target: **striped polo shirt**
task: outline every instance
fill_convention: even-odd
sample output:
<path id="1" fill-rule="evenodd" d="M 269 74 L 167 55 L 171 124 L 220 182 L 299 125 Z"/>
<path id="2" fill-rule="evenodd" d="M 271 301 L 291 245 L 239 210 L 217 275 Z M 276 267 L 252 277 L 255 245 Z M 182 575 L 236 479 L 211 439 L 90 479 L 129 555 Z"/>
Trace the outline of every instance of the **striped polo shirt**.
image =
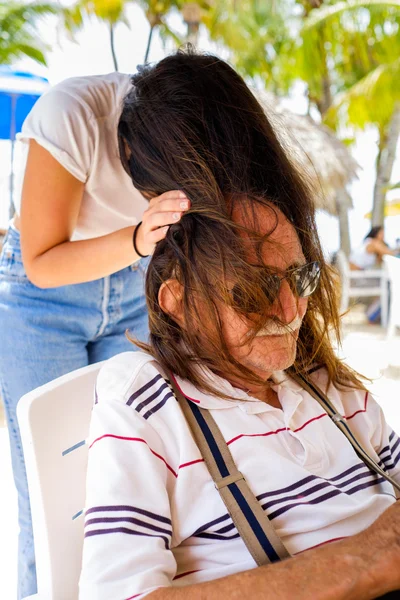
<path id="1" fill-rule="evenodd" d="M 145 352 L 127 352 L 110 359 L 101 370 L 98 378 L 90 432 L 83 565 L 80 583 L 80 600 L 126 600 L 145 596 L 159 587 L 182 586 L 211 580 L 256 567 L 213 483 L 179 405 L 159 364 Z M 234 399 L 222 399 L 202 392 L 187 381 L 177 378 L 177 383 L 189 401 L 209 410 L 221 430 L 238 468 L 271 520 L 277 532 L 292 555 L 322 544 L 356 534 L 368 526 L 397 499 L 394 490 L 386 480 L 370 471 L 358 457 L 347 440 L 313 398 L 285 374 L 273 384 L 283 408 L 275 408 L 231 386 L 226 380 L 207 372 L 216 387 Z M 370 394 L 360 390 L 341 391 L 330 385 L 327 395 L 372 457 L 400 482 L 400 439 L 386 423 L 381 410 Z M 322 368 L 310 375 L 314 382 L 325 390 L 327 372 Z"/>

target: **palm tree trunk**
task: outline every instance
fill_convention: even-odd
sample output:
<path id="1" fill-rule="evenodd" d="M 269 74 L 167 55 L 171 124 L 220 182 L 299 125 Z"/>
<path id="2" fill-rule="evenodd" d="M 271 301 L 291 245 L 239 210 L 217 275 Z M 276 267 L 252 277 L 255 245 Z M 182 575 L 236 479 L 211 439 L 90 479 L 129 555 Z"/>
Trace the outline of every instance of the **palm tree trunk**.
<path id="1" fill-rule="evenodd" d="M 155 24 L 151 24 L 148 38 L 146 50 L 144 60 L 145 65 L 148 61 L 152 40 L 153 33 L 155 26 Z"/>
<path id="2" fill-rule="evenodd" d="M 109 24 L 110 40 L 110 44 L 113 61 L 115 71 L 118 71 L 118 65 L 115 48 L 114 33 L 114 25 L 111 21 Z"/>
<path id="3" fill-rule="evenodd" d="M 328 67 L 328 59 L 327 52 L 325 47 L 326 37 L 325 28 L 321 26 L 318 41 L 318 50 L 320 54 L 321 58 L 323 62 L 323 72 L 321 84 L 321 95 L 317 104 L 318 109 L 322 117 L 326 114 L 332 103 L 331 80 L 330 71 Z"/>
<path id="4" fill-rule="evenodd" d="M 400 105 L 398 104 L 395 108 L 390 121 L 386 129 L 380 132 L 379 150 L 376 165 L 377 174 L 374 189 L 374 194 L 372 216 L 371 222 L 373 226 L 382 225 L 384 221 L 384 212 L 387 189 L 389 185 L 396 156 L 396 150 L 398 141 L 400 134 Z"/>
<path id="5" fill-rule="evenodd" d="M 344 189 L 337 191 L 336 200 L 336 205 L 339 222 L 340 248 L 345 254 L 348 258 L 351 248 L 349 228 L 348 209 L 348 198 L 346 197 L 346 193 Z"/>
<path id="6" fill-rule="evenodd" d="M 196 48 L 198 44 L 199 28 L 198 24 L 188 24 L 187 28 L 186 41 L 187 43 L 192 45 Z"/>

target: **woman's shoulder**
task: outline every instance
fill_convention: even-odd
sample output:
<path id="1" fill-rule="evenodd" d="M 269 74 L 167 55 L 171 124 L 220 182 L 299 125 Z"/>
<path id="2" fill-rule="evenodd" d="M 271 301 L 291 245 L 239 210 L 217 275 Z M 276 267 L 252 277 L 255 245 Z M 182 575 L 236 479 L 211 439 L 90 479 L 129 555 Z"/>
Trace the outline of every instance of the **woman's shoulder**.
<path id="1" fill-rule="evenodd" d="M 86 112 L 88 116 L 92 116 L 96 119 L 108 117 L 113 110 L 117 109 L 120 111 L 123 98 L 129 90 L 130 85 L 130 76 L 122 73 L 109 73 L 111 74 L 88 76 L 81 76 L 69 78 L 62 81 L 50 88 L 41 98 L 45 98 L 47 105 L 54 102 L 55 107 L 60 106 L 64 111 L 70 107 L 73 111 L 78 107 Z"/>
<path id="2" fill-rule="evenodd" d="M 157 361 L 148 353 L 141 351 L 132 351 L 119 354 L 107 360 L 100 369 L 96 385 L 96 393 L 98 398 L 109 398 L 118 399 L 125 404 L 134 405 L 144 392 L 154 387 L 158 388 L 167 381 L 166 377 Z"/>

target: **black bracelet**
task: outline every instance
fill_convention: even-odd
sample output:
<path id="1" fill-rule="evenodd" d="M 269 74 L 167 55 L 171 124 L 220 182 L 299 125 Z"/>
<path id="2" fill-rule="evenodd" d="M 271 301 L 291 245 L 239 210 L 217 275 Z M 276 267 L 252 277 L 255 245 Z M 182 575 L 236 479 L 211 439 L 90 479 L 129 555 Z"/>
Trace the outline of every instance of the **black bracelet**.
<path id="1" fill-rule="evenodd" d="M 133 233 L 133 246 L 136 253 L 136 254 L 142 258 L 149 256 L 150 255 L 145 255 L 141 254 L 137 248 L 136 241 L 137 233 L 142 223 L 142 221 L 140 221 L 136 226 Z"/>

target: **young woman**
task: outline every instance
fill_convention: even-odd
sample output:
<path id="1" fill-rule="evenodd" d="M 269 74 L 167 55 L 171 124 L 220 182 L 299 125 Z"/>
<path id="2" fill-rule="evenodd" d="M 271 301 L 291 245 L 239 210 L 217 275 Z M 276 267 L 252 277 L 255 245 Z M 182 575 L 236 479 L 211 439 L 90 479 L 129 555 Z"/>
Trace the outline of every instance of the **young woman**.
<path id="1" fill-rule="evenodd" d="M 365 237 L 361 245 L 353 250 L 349 258 L 350 268 L 354 270 L 359 270 L 368 269 L 382 264 L 382 257 L 385 255 L 397 255 L 399 250 L 397 249 L 391 250 L 384 240 L 384 227 L 381 225 L 372 227 L 369 233 Z"/>
<path id="2" fill-rule="evenodd" d="M 19 498 L 19 599 L 36 592 L 35 562 L 28 491 L 16 411 L 17 404 L 22 395 L 54 378 L 91 363 L 103 360 L 131 347 L 125 336 L 127 328 L 141 340 L 147 339 L 148 321 L 143 289 L 143 277 L 147 259 L 141 257 L 151 254 L 156 243 L 165 236 L 169 224 L 177 222 L 190 203 L 182 191 L 172 189 L 148 201 L 134 188 L 119 159 L 117 131 L 123 100 L 132 87 L 130 75 L 114 74 L 70 79 L 56 86 L 40 98 L 25 122 L 20 138 L 26 146 L 27 158 L 21 202 L 16 207 L 16 215 L 8 230 L 0 260 L 0 387 L 8 421 L 14 476 Z"/>

